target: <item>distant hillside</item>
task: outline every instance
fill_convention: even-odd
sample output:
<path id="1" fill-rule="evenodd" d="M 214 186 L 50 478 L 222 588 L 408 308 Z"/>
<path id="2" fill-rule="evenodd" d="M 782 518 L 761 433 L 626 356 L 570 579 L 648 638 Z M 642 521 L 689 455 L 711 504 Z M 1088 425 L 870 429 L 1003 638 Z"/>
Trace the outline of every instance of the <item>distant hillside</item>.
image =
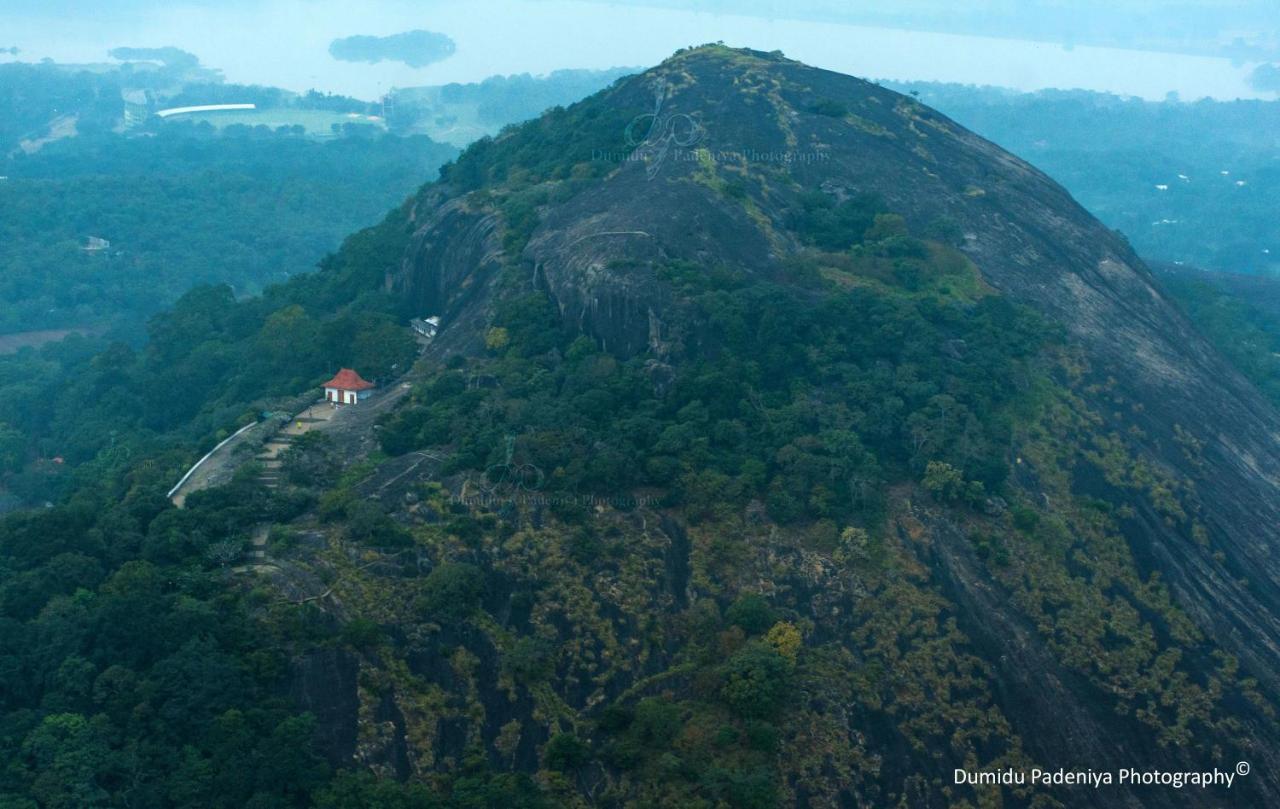
<path id="1" fill-rule="evenodd" d="M 1027 95 L 998 89 L 927 83 L 887 84 L 903 92 L 908 92 L 1039 167 L 1060 182 L 1094 215 L 1125 234 L 1144 257 L 1234 273 L 1280 272 L 1280 221 L 1271 213 L 1280 207 L 1280 101 L 1192 102 L 1169 101 L 1157 103 L 1081 91 L 1047 91 Z"/>
<path id="2" fill-rule="evenodd" d="M 0 333 L 87 328 L 138 337 L 148 316 L 169 305 L 191 287 L 205 283 L 227 282 L 241 295 L 259 292 L 267 285 L 310 270 L 351 231 L 372 223 L 433 174 L 457 150 L 422 136 L 390 137 L 367 103 L 318 93 L 297 95 L 274 88 L 231 85 L 200 66 L 194 56 L 175 49 L 116 48 L 112 53 L 125 63 L 84 66 L 15 63 L 0 65 L 0 308 Z M 218 103 L 253 103 L 258 110 L 159 119 L 152 114 L 161 108 Z"/>
<path id="3" fill-rule="evenodd" d="M 615 68 L 608 70 L 556 70 L 545 76 L 518 75 L 494 76 L 477 83 L 405 88 L 394 91 L 387 99 L 389 124 L 397 131 L 421 132 L 435 139 L 462 147 L 483 136 L 496 134 L 503 126 L 532 118 L 553 107 L 570 104 L 607 86 L 622 76 L 637 72 L 631 68 Z"/>

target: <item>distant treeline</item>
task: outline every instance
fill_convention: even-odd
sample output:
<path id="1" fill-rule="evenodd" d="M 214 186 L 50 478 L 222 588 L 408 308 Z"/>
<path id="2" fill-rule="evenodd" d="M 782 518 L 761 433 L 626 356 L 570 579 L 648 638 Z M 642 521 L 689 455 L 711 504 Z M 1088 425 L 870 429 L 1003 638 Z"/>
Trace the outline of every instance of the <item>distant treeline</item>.
<path id="1" fill-rule="evenodd" d="M 636 72 L 628 68 L 615 68 L 608 70 L 558 70 L 544 77 L 535 77 L 527 73 L 490 77 L 478 83 L 463 84 L 451 83 L 440 87 L 440 99 L 447 104 L 473 103 L 478 105 L 478 113 L 482 121 L 490 124 L 501 125 L 533 117 L 553 106 L 569 104 L 608 86 L 618 78 Z"/>

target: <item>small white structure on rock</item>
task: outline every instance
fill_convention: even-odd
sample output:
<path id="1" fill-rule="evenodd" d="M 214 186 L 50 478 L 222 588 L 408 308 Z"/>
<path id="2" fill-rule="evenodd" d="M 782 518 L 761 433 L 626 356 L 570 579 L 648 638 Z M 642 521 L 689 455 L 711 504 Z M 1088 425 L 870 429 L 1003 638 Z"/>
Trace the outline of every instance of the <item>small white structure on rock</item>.
<path id="1" fill-rule="evenodd" d="M 410 321 L 411 328 L 418 334 L 429 339 L 434 337 L 437 333 L 439 329 L 440 318 L 437 316 L 432 316 L 425 319 L 415 318 Z"/>

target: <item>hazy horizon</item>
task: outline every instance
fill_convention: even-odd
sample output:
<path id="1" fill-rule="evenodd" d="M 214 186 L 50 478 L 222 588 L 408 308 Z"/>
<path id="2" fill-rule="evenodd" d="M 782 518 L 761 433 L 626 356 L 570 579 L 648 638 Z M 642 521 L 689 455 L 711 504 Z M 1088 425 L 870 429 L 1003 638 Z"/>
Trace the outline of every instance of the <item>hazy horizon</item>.
<path id="1" fill-rule="evenodd" d="M 1274 98 L 1250 85 L 1248 76 L 1261 62 L 1223 56 L 1009 38 L 1028 26 L 1005 27 L 999 37 L 820 21 L 825 3 L 810 3 L 769 19 L 758 4 L 748 6 L 755 14 L 731 14 L 648 5 L 556 0 L 496 0 L 483 4 L 488 13 L 476 14 L 476 3 L 378 0 L 355 9 L 335 0 L 266 0 L 262 2 L 160 4 L 147 0 L 131 0 L 110 9 L 88 9 L 76 2 L 11 6 L 0 47 L 20 49 L 2 61 L 107 62 L 110 48 L 175 46 L 190 51 L 231 82 L 272 85 L 296 91 L 314 89 L 372 99 L 396 87 L 479 81 L 493 74 L 545 73 L 564 68 L 605 68 L 654 65 L 679 47 L 713 41 L 762 50 L 778 50 L 810 64 L 867 78 L 900 81 L 944 81 L 1005 87 L 1026 91 L 1053 88 L 1094 90 L 1159 100 L 1172 92 L 1184 99 Z M 349 36 L 388 36 L 411 30 L 431 30 L 456 41 L 456 53 L 422 68 L 386 61 L 374 64 L 337 61 L 328 51 L 332 41 Z M 1270 42 L 1266 31 L 1250 35 L 1248 42 Z M 918 15 L 888 22 L 929 22 Z M 936 26 L 964 27 L 941 16 Z"/>

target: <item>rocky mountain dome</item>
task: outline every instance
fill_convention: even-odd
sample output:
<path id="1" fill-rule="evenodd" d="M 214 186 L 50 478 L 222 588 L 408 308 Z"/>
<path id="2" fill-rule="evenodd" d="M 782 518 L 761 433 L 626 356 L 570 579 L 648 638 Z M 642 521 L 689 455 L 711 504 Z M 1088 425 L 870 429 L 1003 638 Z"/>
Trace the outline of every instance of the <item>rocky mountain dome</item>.
<path id="1" fill-rule="evenodd" d="M 632 805 L 742 805 L 739 779 L 761 777 L 784 805 L 980 805 L 984 789 L 952 784 L 955 767 L 1204 770 L 1251 760 L 1252 773 L 1212 800 L 1279 801 L 1280 571 L 1273 548 L 1280 517 L 1280 415 L 1192 329 L 1121 235 L 1106 229 L 1042 172 L 914 100 L 872 84 L 768 54 L 706 45 L 471 148 L 408 208 L 409 246 L 385 283 L 416 314 L 443 318 L 414 400 L 381 427 L 390 454 L 431 447 L 461 454 L 431 484 L 457 496 L 484 474 L 500 495 L 474 538 L 462 544 L 427 511 L 390 506 L 396 520 L 440 539 L 439 556 L 491 571 L 482 620 L 414 622 L 399 651 L 418 683 L 384 681 L 385 755 L 366 753 L 365 763 L 415 777 L 454 766 L 467 741 L 514 770 L 567 772 L 562 800 Z M 1006 789 L 1005 805 L 1202 806 L 1206 793 L 1120 786 L 1097 789 Z M 459 672 L 442 658 L 463 648 L 479 661 L 507 659 L 522 637 L 539 638 L 548 660 L 535 677 Z M 620 497 L 571 514 L 536 506 L 493 467 L 535 469 L 538 490 Z M 789 691 L 782 707 L 758 713 L 735 699 L 735 683 L 772 678 L 772 652 Z M 466 679 L 476 714 L 410 705 L 425 692 L 459 694 Z M 584 764 L 547 763 L 550 741 L 571 734 L 584 745 Z M 592 466 L 616 451 L 629 473 Z M 529 414 L 563 404 L 563 424 Z M 364 656 L 357 665 L 383 671 L 387 661 Z"/>

